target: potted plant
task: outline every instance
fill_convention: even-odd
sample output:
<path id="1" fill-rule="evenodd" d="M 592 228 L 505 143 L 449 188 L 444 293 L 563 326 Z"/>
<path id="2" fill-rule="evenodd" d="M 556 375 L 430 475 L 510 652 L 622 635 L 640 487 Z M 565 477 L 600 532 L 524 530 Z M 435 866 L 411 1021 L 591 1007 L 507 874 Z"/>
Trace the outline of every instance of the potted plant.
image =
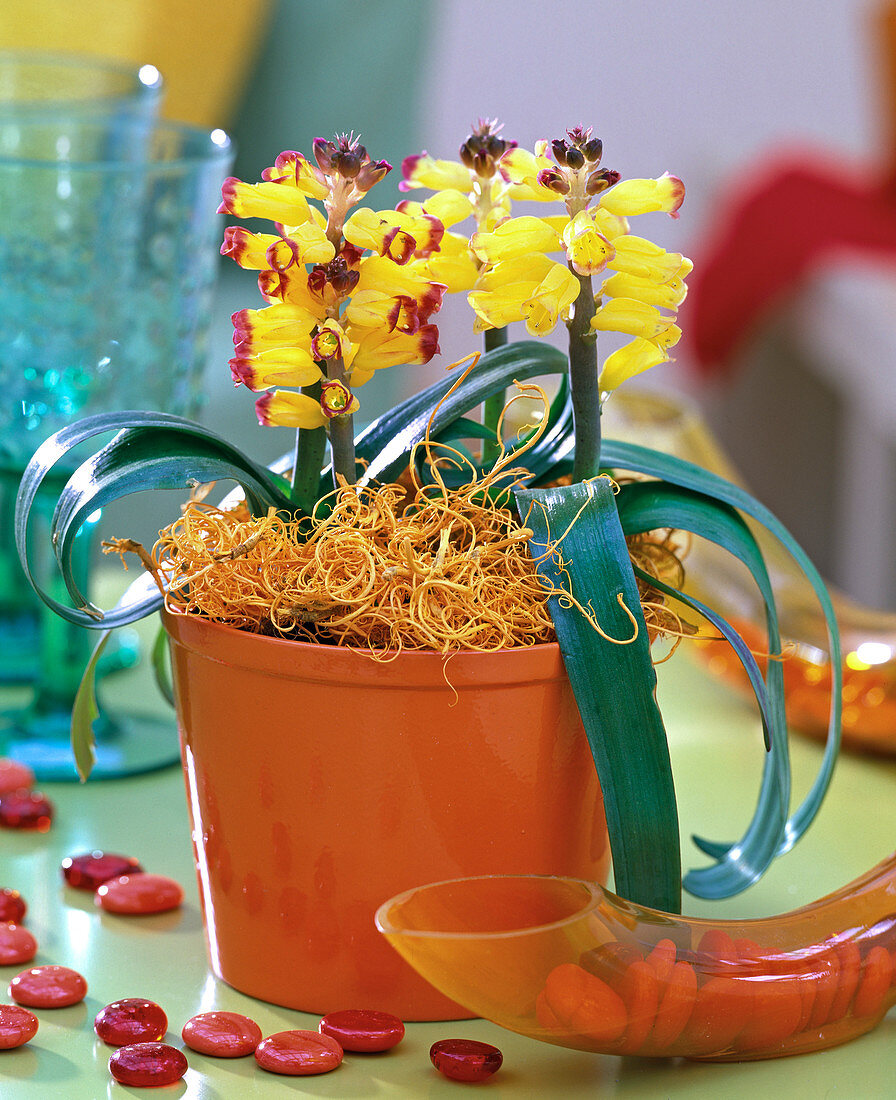
<path id="1" fill-rule="evenodd" d="M 773 588 L 746 515 L 770 528 L 803 568 L 826 614 L 834 663 L 840 652 L 830 602 L 816 571 L 777 520 L 743 490 L 686 462 L 621 441 L 601 440 L 600 406 L 624 380 L 668 358 L 689 261 L 630 232 L 629 217 L 659 211 L 676 216 L 685 191 L 676 177 L 629 181 L 600 166 L 601 142 L 581 127 L 531 153 L 507 141 L 487 120 L 474 129 L 455 164 L 422 155 L 405 161 L 405 187 L 435 192 L 380 213 L 359 204 L 389 168 L 350 137 L 314 141 L 314 158 L 284 152 L 256 185 L 227 181 L 223 209 L 232 216 L 270 218 L 275 234 L 228 229 L 223 251 L 258 274 L 266 308 L 235 313 L 234 380 L 256 391 L 259 420 L 296 428 L 296 450 L 273 471 L 260 466 L 206 427 L 142 411 L 95 417 L 59 432 L 37 451 L 22 480 L 15 523 L 25 568 L 28 513 L 40 482 L 59 456 L 102 433 L 118 433 L 76 472 L 58 500 L 52 540 L 74 607 L 42 597 L 69 621 L 108 630 L 164 606 L 201 891 L 214 970 L 244 992 L 310 1012 L 361 1003 L 414 1019 L 458 1016 L 462 1010 L 427 988 L 377 937 L 372 914 L 385 897 L 432 879 L 495 872 L 536 872 L 602 879 L 608 860 L 601 787 L 617 892 L 640 905 L 680 912 L 681 871 L 674 791 L 651 654 L 654 637 L 686 632 L 675 606 L 700 614 L 732 644 L 754 687 L 769 750 L 756 813 L 738 844 L 696 841 L 714 862 L 685 876 L 685 887 L 703 896 L 726 896 L 748 887 L 809 825 L 830 778 L 839 736 L 839 693 L 834 692 L 827 752 L 818 777 L 802 805 L 791 815 L 780 661 L 770 660 L 764 673 L 734 628 L 683 590 L 673 531 L 687 531 L 718 543 L 747 566 L 766 606 L 769 654 L 780 654 Z M 87 516 L 114 498 L 142 488 L 191 488 L 230 478 L 243 494 L 215 508 L 194 497 L 152 550 L 114 539 L 108 549 L 139 552 L 149 572 L 110 613 L 97 610 L 77 589 L 69 560 L 73 538 Z M 436 313 L 446 289 L 466 290 L 487 350 L 464 371 L 409 398 L 356 436 L 357 389 L 380 368 L 427 361 L 437 350 Z M 90 673 L 75 707 L 73 738 L 81 772 L 90 771 Z M 543 410 L 512 444 L 502 441 L 503 411 L 523 394 Z M 534 338 L 566 323 L 569 355 L 535 339 L 506 344 L 506 325 L 520 319 Z M 632 338 L 598 365 L 596 336 L 607 329 Z M 560 214 L 511 216 L 516 199 L 560 203 Z M 548 375 L 561 380 L 552 402 L 531 379 Z M 470 216 L 477 221 L 472 236 L 457 231 Z"/>

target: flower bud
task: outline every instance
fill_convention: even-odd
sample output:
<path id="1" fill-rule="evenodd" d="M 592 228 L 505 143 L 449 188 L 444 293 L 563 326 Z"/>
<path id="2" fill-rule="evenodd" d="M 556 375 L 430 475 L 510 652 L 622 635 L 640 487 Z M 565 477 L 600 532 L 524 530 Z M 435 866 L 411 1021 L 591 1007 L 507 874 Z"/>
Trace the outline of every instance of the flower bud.
<path id="1" fill-rule="evenodd" d="M 345 179 L 354 179 L 359 175 L 362 163 L 361 158 L 355 150 L 338 151 L 332 158 L 333 166 L 341 177 Z"/>
<path id="2" fill-rule="evenodd" d="M 368 191 L 391 171 L 392 165 L 384 160 L 374 162 L 370 161 L 363 164 L 355 180 L 356 189 L 364 192 Z"/>
<path id="3" fill-rule="evenodd" d="M 562 139 L 552 139 L 551 146 L 554 158 L 559 165 L 567 165 L 567 154 L 569 147 L 567 142 Z"/>
<path id="4" fill-rule="evenodd" d="M 588 140 L 582 148 L 586 161 L 593 164 L 599 163 L 602 156 L 602 140 L 596 138 Z"/>
<path id="5" fill-rule="evenodd" d="M 332 171 L 332 156 L 337 150 L 335 144 L 331 141 L 319 137 L 314 139 L 312 146 L 313 154 L 318 165 L 322 171 L 328 173 Z"/>
<path id="6" fill-rule="evenodd" d="M 582 168 L 585 163 L 585 157 L 582 151 L 578 147 L 572 146 L 566 152 L 566 164 L 571 168 L 575 170 Z"/>
<path id="7" fill-rule="evenodd" d="M 608 169 L 598 169 L 590 174 L 586 181 L 586 193 L 591 196 L 596 195 L 618 183 L 620 178 L 620 173 L 614 170 Z"/>
<path id="8" fill-rule="evenodd" d="M 551 190 L 560 195 L 565 195 L 569 193 L 570 189 L 569 183 L 561 169 L 552 166 L 541 170 L 536 177 L 538 184 Z"/>

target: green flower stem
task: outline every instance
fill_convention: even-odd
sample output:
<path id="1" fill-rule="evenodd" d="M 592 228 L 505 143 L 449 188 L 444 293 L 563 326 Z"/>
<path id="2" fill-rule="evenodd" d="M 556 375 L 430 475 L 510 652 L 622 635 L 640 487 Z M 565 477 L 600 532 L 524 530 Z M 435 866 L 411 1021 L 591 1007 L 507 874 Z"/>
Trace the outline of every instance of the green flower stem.
<path id="1" fill-rule="evenodd" d="M 488 396 L 483 403 L 483 425 L 495 432 L 496 438 L 494 442 L 487 440 L 483 441 L 481 462 L 483 467 L 487 469 L 491 468 L 500 455 L 501 445 L 497 437 L 497 426 L 506 403 L 506 391 L 502 389 Z M 484 333 L 484 347 L 486 353 L 506 345 L 508 340 L 507 328 L 501 328 L 487 329 Z"/>
<path id="2" fill-rule="evenodd" d="M 327 428 L 330 442 L 333 466 L 334 484 L 336 483 L 336 475 L 341 474 L 349 484 L 354 484 L 356 480 L 356 470 L 354 438 L 353 415 L 347 414 L 334 417 L 330 420 Z"/>
<path id="3" fill-rule="evenodd" d="M 334 483 L 337 484 L 336 475 L 342 475 L 348 484 L 353 484 L 357 481 L 355 452 L 353 414 L 347 413 L 333 417 L 328 421 L 327 430 L 330 443 Z M 338 381 L 347 387 L 348 383 L 342 358 L 338 357 L 328 361 L 327 366 L 328 379 Z"/>
<path id="4" fill-rule="evenodd" d="M 591 278 L 574 272 L 580 282 L 580 290 L 575 302 L 572 318 L 568 323 L 569 337 L 569 366 L 574 428 L 575 453 L 572 480 L 577 483 L 599 474 L 601 440 L 600 407 L 597 362 L 596 336 L 591 332 L 590 322 L 595 313 L 595 306 Z"/>
<path id="5" fill-rule="evenodd" d="M 292 475 L 291 498 L 303 512 L 310 515 L 320 496 L 320 473 L 323 466 L 326 447 L 327 433 L 324 427 L 312 429 L 298 429 L 296 435 L 296 447 Z M 319 382 L 302 389 L 303 394 L 319 400 L 322 386 Z"/>

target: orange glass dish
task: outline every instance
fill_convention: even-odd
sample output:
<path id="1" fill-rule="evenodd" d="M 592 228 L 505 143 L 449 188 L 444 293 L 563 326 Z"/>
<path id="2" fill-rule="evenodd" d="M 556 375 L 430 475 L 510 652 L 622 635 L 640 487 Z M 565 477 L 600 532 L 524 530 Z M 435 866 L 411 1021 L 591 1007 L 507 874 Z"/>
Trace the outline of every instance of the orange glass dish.
<path id="1" fill-rule="evenodd" d="M 383 904 L 377 914 L 377 926 L 396 950 L 439 990 L 477 1014 L 508 1029 L 552 1044 L 605 1054 L 672 1057 L 719 1061 L 755 1060 L 824 1049 L 871 1031 L 896 1001 L 896 855 L 846 887 L 807 906 L 773 918 L 734 921 L 684 917 L 643 908 L 619 898 L 597 884 L 578 879 L 540 876 L 488 876 L 440 882 L 404 892 Z"/>

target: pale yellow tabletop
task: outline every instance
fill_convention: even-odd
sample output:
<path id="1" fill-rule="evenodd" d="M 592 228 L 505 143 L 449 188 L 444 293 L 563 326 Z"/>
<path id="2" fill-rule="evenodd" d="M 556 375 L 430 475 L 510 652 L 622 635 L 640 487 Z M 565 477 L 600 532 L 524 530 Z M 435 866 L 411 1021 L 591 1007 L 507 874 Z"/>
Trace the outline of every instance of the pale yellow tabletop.
<path id="1" fill-rule="evenodd" d="M 86 1003 L 65 1010 L 38 1010 L 41 1030 L 25 1048 L 0 1053 L 1 1100 L 84 1100 L 155 1094 L 115 1084 L 106 1068 L 111 1050 L 95 1038 L 91 1024 L 100 1007 L 122 997 L 147 997 L 164 1006 L 170 1021 L 168 1041 L 179 1046 L 182 1023 L 197 1012 L 214 1009 L 237 1011 L 255 1018 L 266 1034 L 295 1027 L 316 1028 L 317 1018 L 260 1003 L 235 992 L 209 975 L 193 872 L 184 793 L 179 769 L 171 768 L 135 779 L 45 786 L 58 811 L 52 829 L 46 835 L 0 830 L 0 885 L 18 888 L 30 904 L 27 922 L 41 945 L 37 963 L 62 963 L 83 972 L 90 986 Z M 598 1056 L 549 1046 L 519 1037 L 484 1021 L 409 1025 L 404 1042 L 386 1055 L 348 1055 L 340 1068 L 326 1076 L 299 1078 L 277 1077 L 260 1070 L 252 1059 L 218 1060 L 187 1051 L 190 1068 L 181 1083 L 160 1090 L 158 1095 L 214 1100 L 272 1097 L 406 1098 L 459 1096 L 477 1088 L 490 1097 L 758 1098 L 870 1098 L 896 1095 L 896 1010 L 872 1034 L 832 1051 L 772 1061 L 721 1065 Z M 703 859 L 687 838 L 695 831 L 718 841 L 739 836 L 752 811 L 762 759 L 760 731 L 752 709 L 678 655 L 660 668 L 660 696 L 670 737 L 680 802 L 685 867 L 699 865 Z M 695 915 L 763 916 L 789 910 L 843 885 L 888 855 L 896 845 L 896 763 L 843 755 L 831 793 L 809 835 L 751 891 L 721 904 L 685 899 L 685 910 Z M 137 856 L 148 870 L 175 877 L 187 888 L 185 907 L 173 913 L 141 918 L 115 917 L 96 910 L 90 896 L 64 887 L 59 868 L 64 855 L 99 848 Z M 442 1079 L 428 1061 L 432 1042 L 450 1036 L 482 1039 L 502 1048 L 505 1066 L 484 1085 L 462 1085 Z M 795 737 L 793 751 L 796 793 L 801 795 L 811 781 L 821 752 L 816 744 Z M 126 674 L 107 693 L 154 710 L 159 706 L 145 677 Z M 20 967 L 0 967 L 3 987 Z"/>

